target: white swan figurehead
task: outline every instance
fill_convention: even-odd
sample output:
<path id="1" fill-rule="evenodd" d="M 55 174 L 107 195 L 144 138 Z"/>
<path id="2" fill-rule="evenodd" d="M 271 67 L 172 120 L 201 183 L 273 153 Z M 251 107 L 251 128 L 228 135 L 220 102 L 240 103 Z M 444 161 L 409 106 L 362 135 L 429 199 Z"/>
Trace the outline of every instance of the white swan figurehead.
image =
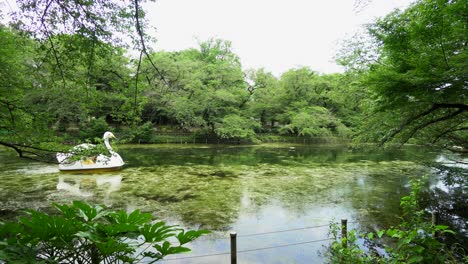
<path id="1" fill-rule="evenodd" d="M 96 170 L 112 170 L 119 169 L 125 164 L 123 160 L 120 155 L 113 150 L 110 144 L 109 139 L 116 138 L 112 132 L 105 132 L 103 136 L 104 144 L 108 151 L 108 155 L 101 153 L 90 157 L 84 156 L 76 160 L 74 157 L 75 153 L 91 149 L 96 148 L 96 145 L 90 144 L 81 144 L 73 147 L 69 153 L 57 153 L 56 157 L 59 163 L 59 170 L 64 171 L 73 171 Z"/>

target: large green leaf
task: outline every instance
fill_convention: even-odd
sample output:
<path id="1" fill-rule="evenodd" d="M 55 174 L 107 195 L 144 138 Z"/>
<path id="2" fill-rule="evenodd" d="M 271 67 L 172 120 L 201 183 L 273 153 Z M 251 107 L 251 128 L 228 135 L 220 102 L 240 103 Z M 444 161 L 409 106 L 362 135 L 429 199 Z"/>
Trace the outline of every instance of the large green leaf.
<path id="1" fill-rule="evenodd" d="M 158 222 L 154 224 L 147 224 L 143 226 L 140 230 L 140 232 L 143 236 L 145 239 L 145 241 L 151 243 L 156 242 L 160 242 L 170 237 L 171 237 L 175 236 L 175 232 L 178 230 L 177 226 L 168 226 L 163 222 Z"/>
<path id="2" fill-rule="evenodd" d="M 192 251 L 188 248 L 182 247 L 183 246 L 178 246 L 172 247 L 170 242 L 166 241 L 161 245 L 157 245 L 159 244 L 154 245 L 155 250 L 156 249 L 164 256 L 172 254 L 175 254 L 187 252 Z"/>
<path id="3" fill-rule="evenodd" d="M 206 230 L 191 230 L 189 231 L 182 231 L 176 236 L 180 244 L 182 245 L 192 241 L 201 236 L 207 234 L 211 233 L 210 231 Z"/>

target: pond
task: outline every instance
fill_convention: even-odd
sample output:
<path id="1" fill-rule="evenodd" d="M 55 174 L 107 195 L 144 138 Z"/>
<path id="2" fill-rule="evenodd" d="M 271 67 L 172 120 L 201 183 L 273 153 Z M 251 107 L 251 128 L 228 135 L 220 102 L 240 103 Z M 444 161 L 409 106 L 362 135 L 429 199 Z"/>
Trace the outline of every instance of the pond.
<path id="1" fill-rule="evenodd" d="M 238 237 L 239 263 L 302 263 L 321 262 L 323 257 L 319 251 L 324 251 L 329 230 L 327 226 L 333 220 L 348 219 L 351 228 L 368 228 L 386 226 L 398 223 L 400 197 L 407 194 L 409 189 L 408 179 L 412 176 L 418 177 L 428 174 L 433 184 L 438 184 L 436 176 L 423 164 L 437 159 L 439 153 L 417 147 L 407 147 L 403 149 L 355 151 L 345 145 L 302 145 L 268 144 L 251 146 L 181 145 L 127 145 L 119 147 L 119 152 L 127 163 L 123 171 L 95 174 L 75 174 L 59 172 L 56 165 L 43 164 L 16 158 L 14 152 L 0 147 L 0 219 L 14 218 L 22 209 L 31 208 L 49 211 L 51 202 L 67 203 L 73 200 L 83 200 L 129 211 L 136 209 L 152 213 L 155 218 L 190 228 L 202 228 L 212 230 L 212 234 L 191 244 L 193 253 L 168 257 L 185 259 L 163 261 L 169 263 L 229 263 L 229 247 L 229 231 L 237 231 Z M 211 254 L 215 256 L 203 257 L 193 257 Z"/>

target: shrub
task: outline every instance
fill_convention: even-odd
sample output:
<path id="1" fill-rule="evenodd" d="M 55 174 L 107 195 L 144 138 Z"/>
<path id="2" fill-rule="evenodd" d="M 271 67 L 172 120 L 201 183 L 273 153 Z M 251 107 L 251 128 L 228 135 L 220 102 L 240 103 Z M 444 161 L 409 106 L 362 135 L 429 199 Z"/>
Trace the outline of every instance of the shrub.
<path id="1" fill-rule="evenodd" d="M 260 126 L 258 122 L 254 120 L 235 114 L 230 114 L 223 118 L 221 123 L 216 124 L 215 132 L 218 137 L 224 139 L 242 139 L 246 140 L 255 141 L 255 129 Z"/>
<path id="2" fill-rule="evenodd" d="M 329 250 L 326 255 L 329 263 L 356 264 L 368 264 L 380 263 L 380 259 L 367 254 L 363 249 L 361 249 L 357 243 L 357 240 L 359 235 L 356 230 L 352 230 L 348 232 L 346 238 L 340 238 L 338 234 L 341 227 L 336 223 L 332 223 L 330 226 L 330 232 L 334 240 L 330 246 Z"/>
<path id="3" fill-rule="evenodd" d="M 85 126 L 81 126 L 80 137 L 83 139 L 93 140 L 96 138 L 102 138 L 102 137 L 104 133 L 105 132 L 110 130 L 110 128 L 106 121 L 104 117 L 99 117 L 101 118 L 93 119 Z"/>
<path id="4" fill-rule="evenodd" d="M 39 262 L 50 263 L 113 263 L 120 261 L 126 263 L 137 263 L 145 259 L 145 263 L 151 263 L 161 259 L 168 255 L 191 251 L 183 245 L 209 232 L 205 230 L 191 231 L 186 231 L 176 226 L 170 226 L 161 221 L 153 222 L 150 214 L 142 213 L 138 210 L 128 214 L 124 211 L 109 211 L 100 206 L 94 206 L 78 201 L 74 201 L 71 206 L 54 204 L 54 208 L 58 208 L 59 214 L 53 216 L 33 210 L 27 210 L 27 216 L 21 217 L 18 222 L 0 223 L 0 259 L 13 263 L 35 263 Z M 178 241 L 176 245 L 168 240 Z"/>
<path id="5" fill-rule="evenodd" d="M 131 134 L 132 142 L 135 143 L 150 143 L 152 142 L 153 132 L 153 125 L 151 122 L 147 122 L 142 125 L 134 128 L 132 129 Z"/>

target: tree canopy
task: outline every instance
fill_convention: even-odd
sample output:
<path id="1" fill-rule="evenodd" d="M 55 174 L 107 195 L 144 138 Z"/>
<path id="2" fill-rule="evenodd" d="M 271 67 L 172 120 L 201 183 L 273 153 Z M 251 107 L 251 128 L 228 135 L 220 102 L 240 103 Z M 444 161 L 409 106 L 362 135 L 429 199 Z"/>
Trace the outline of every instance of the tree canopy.
<path id="1" fill-rule="evenodd" d="M 128 1 L 50 1 L 17 1 L 21 12 L 13 13 L 11 25 L 0 25 L 1 44 L 0 53 L 0 143 L 15 148 L 21 155 L 33 151 L 27 148 L 51 149 L 48 143 L 92 139 L 108 129 L 120 130 L 129 141 L 150 142 L 153 130 L 166 128 L 226 139 L 254 141 L 259 133 L 273 133 L 290 136 L 309 137 L 342 137 L 381 143 L 396 142 L 439 143 L 443 145 L 467 146 L 466 32 L 466 4 L 462 1 L 420 0 L 403 11 L 397 10 L 367 26 L 368 33 L 355 38 L 344 47 L 345 51 L 338 59 L 349 69 L 344 73 L 320 74 L 307 67 L 292 68 L 278 77 L 263 69 L 242 69 L 241 58 L 234 52 L 230 40 L 210 39 L 200 42 L 198 47 L 177 51 L 154 51 L 151 39 L 145 33 L 148 27 L 140 0 Z M 137 58 L 128 54 L 129 49 L 139 50 Z"/>
<path id="2" fill-rule="evenodd" d="M 369 89 L 369 97 L 366 104 L 370 121 L 365 124 L 370 127 L 371 139 L 378 140 L 382 143 L 394 140 L 404 144 L 414 137 L 424 142 L 453 144 L 467 146 L 467 97 L 468 93 L 466 76 L 468 75 L 466 42 L 467 24 L 467 6 L 465 1 L 424 0 L 416 2 L 404 11 L 396 11 L 368 26 L 368 31 L 376 46 L 372 50 L 355 47 L 354 54 L 366 55 L 373 51 L 375 61 L 370 61 L 361 56 L 361 60 L 353 60 L 358 63 L 366 60 L 366 67 L 353 67 L 367 70 L 359 72 L 363 85 Z"/>

